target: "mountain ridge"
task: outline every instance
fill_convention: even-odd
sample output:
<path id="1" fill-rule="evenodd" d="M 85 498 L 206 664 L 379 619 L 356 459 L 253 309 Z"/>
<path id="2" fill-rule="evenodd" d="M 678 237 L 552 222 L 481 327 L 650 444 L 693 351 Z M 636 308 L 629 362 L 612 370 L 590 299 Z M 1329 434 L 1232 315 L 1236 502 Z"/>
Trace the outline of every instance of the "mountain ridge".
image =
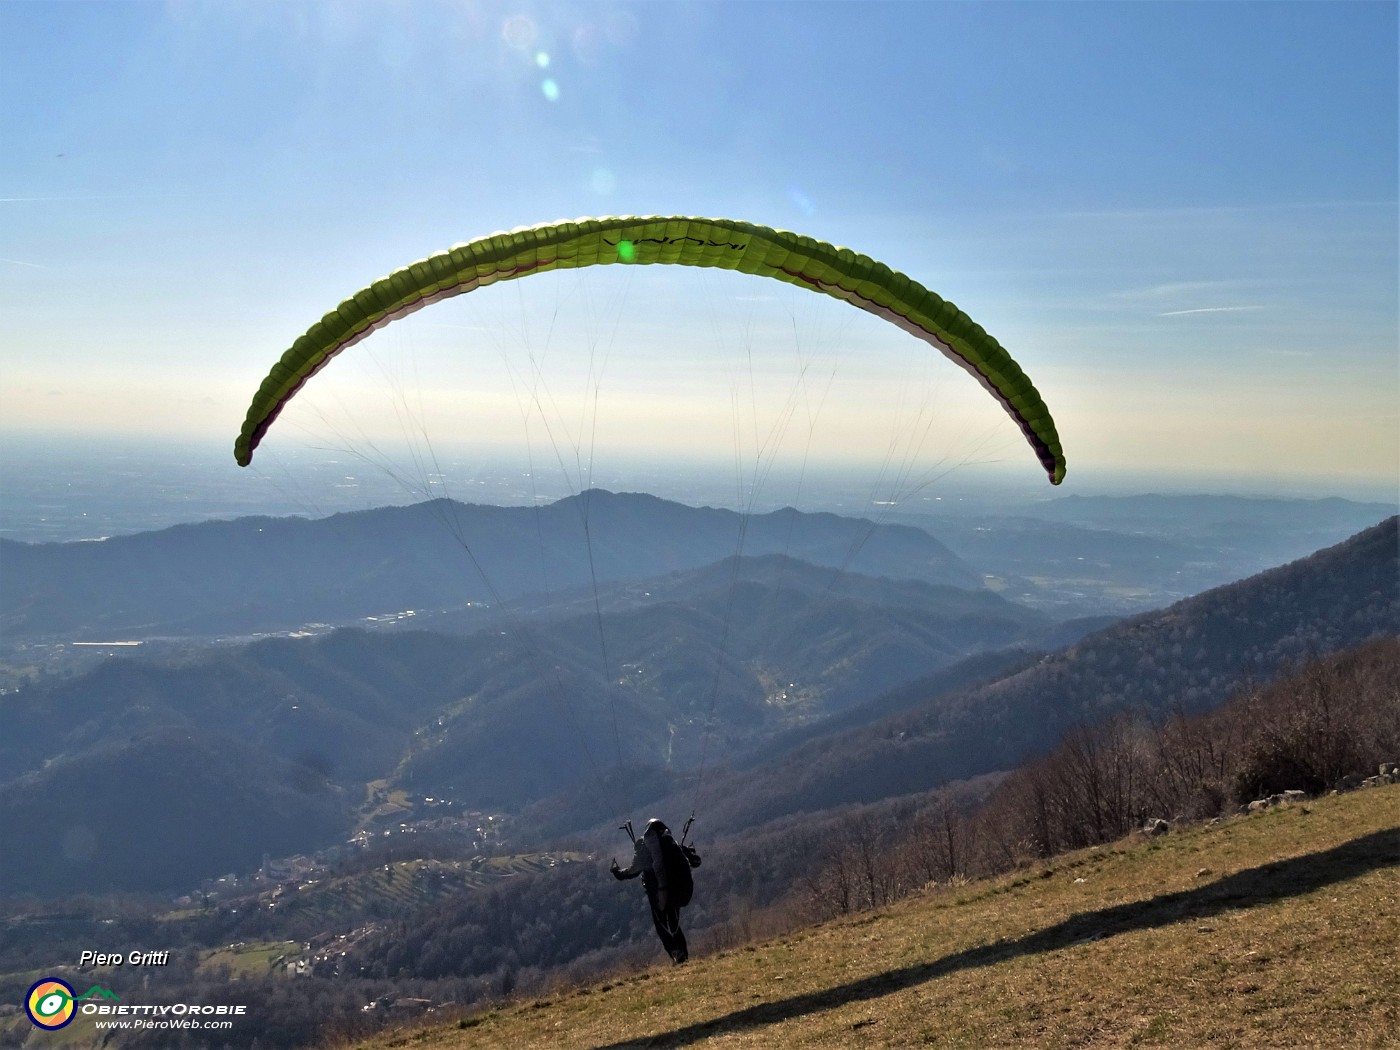
<path id="1" fill-rule="evenodd" d="M 68 635 L 143 637 L 186 634 L 238 634 L 286 629 L 317 621 L 342 625 L 394 610 L 445 609 L 551 593 L 556 588 L 647 577 L 708 564 L 736 554 L 784 553 L 811 562 L 874 575 L 893 575 L 978 590 L 981 578 L 929 534 L 911 526 L 787 510 L 749 516 L 717 508 L 696 508 L 650 496 L 592 490 L 542 507 L 500 508 L 440 499 L 410 506 L 346 512 L 319 519 L 253 517 L 185 525 L 94 542 L 29 544 L 0 540 L 7 584 L 0 593 L 0 628 L 10 641 Z"/>

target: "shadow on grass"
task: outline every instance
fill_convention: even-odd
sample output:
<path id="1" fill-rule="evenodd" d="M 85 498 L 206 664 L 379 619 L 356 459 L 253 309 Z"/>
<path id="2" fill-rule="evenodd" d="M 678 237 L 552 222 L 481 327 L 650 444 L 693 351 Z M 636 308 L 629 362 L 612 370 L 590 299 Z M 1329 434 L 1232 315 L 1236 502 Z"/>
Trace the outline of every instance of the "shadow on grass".
<path id="1" fill-rule="evenodd" d="M 932 962 L 891 970 L 840 986 L 757 1005 L 657 1035 L 614 1043 L 597 1050 L 649 1047 L 684 1047 L 714 1036 L 748 1030 L 894 993 L 959 971 L 994 965 L 1007 959 L 1053 951 L 1087 941 L 1209 917 L 1234 909 L 1244 909 L 1302 895 L 1374 870 L 1400 864 L 1400 829 L 1386 829 L 1348 842 L 1335 848 L 1248 869 L 1196 888 L 1075 915 L 1058 924 L 1013 940 L 1004 940 L 949 955 Z"/>

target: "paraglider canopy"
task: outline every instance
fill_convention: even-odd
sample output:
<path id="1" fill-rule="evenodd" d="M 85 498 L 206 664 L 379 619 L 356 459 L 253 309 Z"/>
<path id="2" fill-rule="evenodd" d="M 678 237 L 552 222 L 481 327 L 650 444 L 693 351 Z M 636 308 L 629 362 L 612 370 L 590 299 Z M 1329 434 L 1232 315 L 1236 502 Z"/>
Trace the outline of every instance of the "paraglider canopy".
<path id="1" fill-rule="evenodd" d="M 1054 485 L 1065 475 L 1065 460 L 1053 419 L 1032 382 L 1001 345 L 962 311 L 911 278 L 867 256 L 802 235 L 735 220 L 677 216 L 580 218 L 518 229 L 473 240 L 399 269 L 353 294 L 299 337 L 269 372 L 250 405 L 235 447 L 236 461 L 245 466 L 282 409 L 304 384 L 338 354 L 378 329 L 435 302 L 493 284 L 553 270 L 615 264 L 663 264 L 728 269 L 781 281 L 841 300 L 883 318 L 934 347 L 973 376 L 998 401 L 1017 424 Z"/>

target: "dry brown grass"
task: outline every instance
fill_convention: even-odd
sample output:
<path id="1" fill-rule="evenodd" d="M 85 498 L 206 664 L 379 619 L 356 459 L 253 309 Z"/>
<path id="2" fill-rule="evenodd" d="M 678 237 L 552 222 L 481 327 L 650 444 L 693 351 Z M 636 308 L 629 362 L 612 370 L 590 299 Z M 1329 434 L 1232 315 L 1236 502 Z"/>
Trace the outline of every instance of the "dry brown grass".
<path id="1" fill-rule="evenodd" d="M 881 911 L 823 925 L 775 940 L 508 1007 L 438 1027 L 420 1026 L 352 1044 L 365 1047 L 501 1048 L 748 1047 L 1171 1047 L 1175 1048 L 1400 1047 L 1400 785 L 1311 802 L 1145 840 L 1089 849 L 991 882 L 934 890 Z"/>

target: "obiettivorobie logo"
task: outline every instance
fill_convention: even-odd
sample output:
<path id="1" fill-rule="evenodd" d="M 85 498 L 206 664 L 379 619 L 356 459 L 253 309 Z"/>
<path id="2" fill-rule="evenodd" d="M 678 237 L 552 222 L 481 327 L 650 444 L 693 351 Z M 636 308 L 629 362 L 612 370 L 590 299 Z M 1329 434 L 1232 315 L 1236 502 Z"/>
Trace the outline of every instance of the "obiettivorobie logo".
<path id="1" fill-rule="evenodd" d="M 38 981 L 30 988 L 24 1003 L 26 1013 L 34 1025 L 47 1030 L 55 1030 L 65 1027 L 73 1020 L 77 1012 L 77 1003 L 86 1000 L 120 1000 L 119 996 L 110 990 L 95 985 L 81 997 L 76 996 L 71 985 L 61 979 L 49 977 Z"/>
<path id="2" fill-rule="evenodd" d="M 25 1011 L 34 1026 L 51 1031 L 61 1029 L 71 1023 L 78 1014 L 93 1018 L 99 1029 L 104 1027 L 125 1029 L 182 1028 L 226 1029 L 233 1028 L 233 1018 L 247 1015 L 247 1006 L 240 1004 L 197 1004 L 182 1002 L 171 1004 L 133 1004 L 120 1001 L 121 997 L 111 990 L 95 985 L 81 996 L 76 995 L 72 986 L 61 978 L 45 977 L 32 985 L 24 1001 Z"/>
<path id="3" fill-rule="evenodd" d="M 24 1003 L 26 1013 L 34 1025 L 47 1030 L 55 1030 L 65 1027 L 73 1020 L 78 1010 L 77 1004 L 87 1000 L 120 1000 L 119 996 L 110 990 L 94 985 L 82 997 L 76 996 L 71 985 L 59 978 L 48 977 L 40 980 L 31 986 Z"/>

